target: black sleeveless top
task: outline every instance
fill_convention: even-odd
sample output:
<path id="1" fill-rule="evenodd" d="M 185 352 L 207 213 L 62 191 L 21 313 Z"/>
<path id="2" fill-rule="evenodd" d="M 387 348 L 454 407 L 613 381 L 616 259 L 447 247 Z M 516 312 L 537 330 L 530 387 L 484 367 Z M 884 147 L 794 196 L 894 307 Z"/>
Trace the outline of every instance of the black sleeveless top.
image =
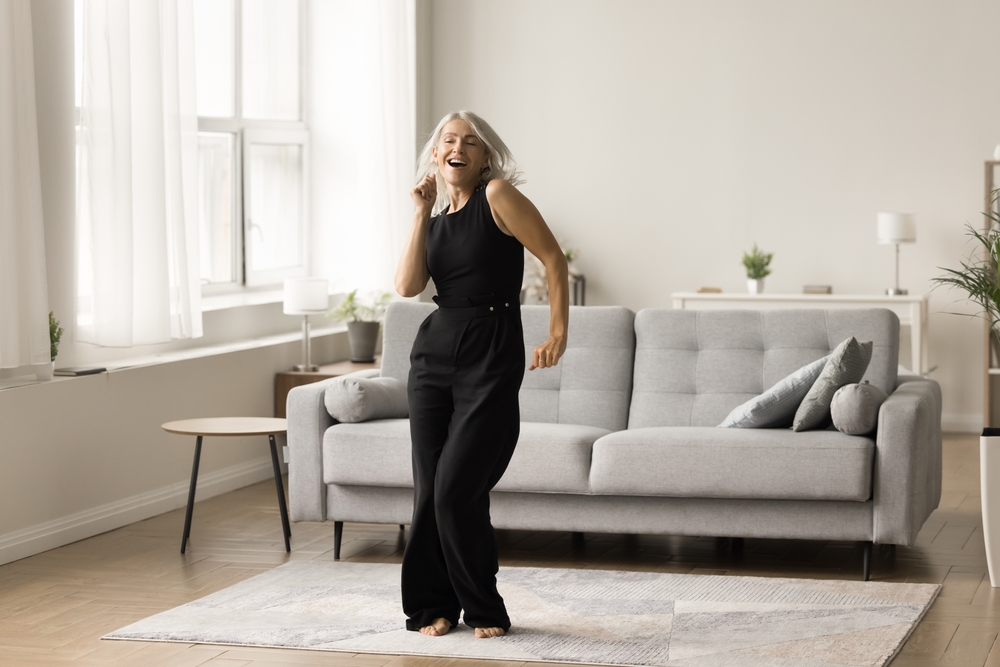
<path id="1" fill-rule="evenodd" d="M 439 296 L 447 298 L 495 295 L 498 301 L 518 301 L 522 284 L 524 263 L 523 246 L 517 239 L 502 232 L 493 218 L 486 195 L 486 184 L 482 183 L 474 192 L 463 208 L 454 213 L 443 212 L 431 219 L 426 238 L 427 266 Z"/>

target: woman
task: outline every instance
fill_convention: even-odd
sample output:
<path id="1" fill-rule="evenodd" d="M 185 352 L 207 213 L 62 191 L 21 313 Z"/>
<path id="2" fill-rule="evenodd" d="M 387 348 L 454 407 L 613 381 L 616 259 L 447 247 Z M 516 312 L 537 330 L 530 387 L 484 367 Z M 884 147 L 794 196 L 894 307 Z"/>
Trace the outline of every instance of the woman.
<path id="1" fill-rule="evenodd" d="M 479 638 L 502 636 L 511 623 L 496 585 L 498 550 L 489 514 L 489 492 L 500 479 L 511 458 L 519 433 L 518 391 L 524 374 L 524 345 L 518 301 L 523 271 L 523 247 L 528 249 L 546 265 L 551 304 L 550 337 L 534 350 L 530 370 L 554 366 L 565 351 L 568 321 L 568 273 L 564 255 L 538 211 L 514 186 L 520 181 L 509 150 L 486 122 L 471 112 L 461 111 L 443 117 L 420 155 L 417 185 L 410 193 L 416 207 L 413 226 L 394 279 L 398 293 L 407 298 L 420 294 L 433 277 L 438 294 L 434 299 L 439 307 L 421 324 L 412 349 L 408 389 L 415 494 L 413 518 L 402 565 L 402 600 L 408 628 L 432 636 L 442 636 L 458 623 L 460 611 Z M 434 207 L 443 212 L 432 218 Z"/>

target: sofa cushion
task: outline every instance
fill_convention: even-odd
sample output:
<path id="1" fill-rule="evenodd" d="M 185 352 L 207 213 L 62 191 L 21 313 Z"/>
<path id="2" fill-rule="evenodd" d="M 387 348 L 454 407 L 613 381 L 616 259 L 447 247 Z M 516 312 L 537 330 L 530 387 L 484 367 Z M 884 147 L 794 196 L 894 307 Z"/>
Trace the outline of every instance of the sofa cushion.
<path id="1" fill-rule="evenodd" d="M 324 403 L 330 415 L 339 422 L 358 422 L 381 419 L 404 418 L 408 416 L 407 386 L 405 382 L 391 377 L 360 377 L 352 375 L 346 375 L 332 379 L 324 394 Z"/>
<path id="2" fill-rule="evenodd" d="M 838 389 L 833 398 L 831 405 L 831 414 L 834 425 L 840 432 L 851 435 L 866 435 L 875 431 L 877 426 L 879 409 L 888 396 L 882 390 L 868 383 L 862 384 L 849 384 Z"/>
<path id="3" fill-rule="evenodd" d="M 772 428 L 789 426 L 794 418 L 797 408 L 823 370 L 828 357 L 824 357 L 799 369 L 781 380 L 762 394 L 734 409 L 719 426 L 725 428 Z"/>
<path id="4" fill-rule="evenodd" d="M 521 492 L 542 492 L 589 493 L 589 477 L 593 444 L 597 439 L 610 433 L 607 429 L 580 425 L 522 422 L 520 436 L 513 456 L 505 473 L 495 488 L 498 491 Z"/>
<path id="5" fill-rule="evenodd" d="M 592 493 L 607 495 L 663 496 L 673 497 L 865 501 L 871 496 L 874 443 L 871 439 L 846 435 L 834 430 L 797 433 L 787 429 L 723 429 L 711 427 L 650 427 L 612 433 L 598 440 L 594 445 L 590 479 Z"/>
<path id="6" fill-rule="evenodd" d="M 796 411 L 792 426 L 794 431 L 803 431 L 827 426 L 830 422 L 830 407 L 834 395 L 839 388 L 847 384 L 860 382 L 870 362 L 873 346 L 872 341 L 862 342 L 851 336 L 838 345 L 830 355 L 822 371 Z"/>
<path id="7" fill-rule="evenodd" d="M 575 425 L 522 422 L 517 446 L 508 468 L 496 488 L 502 491 L 584 493 L 589 492 L 589 472 L 592 446 L 595 440 L 609 433 L 606 429 Z M 413 487 L 409 419 L 391 419 L 352 424 L 335 424 L 326 431 L 323 444 L 324 482 L 336 484 L 397 487 Z"/>

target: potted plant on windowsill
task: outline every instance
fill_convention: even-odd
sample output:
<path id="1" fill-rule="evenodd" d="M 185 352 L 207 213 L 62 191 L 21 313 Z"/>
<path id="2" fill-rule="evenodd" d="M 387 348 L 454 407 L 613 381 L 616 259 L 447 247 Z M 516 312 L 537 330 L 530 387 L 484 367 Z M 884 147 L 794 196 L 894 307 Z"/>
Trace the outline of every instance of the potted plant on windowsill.
<path id="1" fill-rule="evenodd" d="M 54 316 L 54 314 L 51 310 L 48 315 L 50 347 L 50 362 L 46 364 L 35 365 L 35 375 L 38 380 L 43 381 L 51 380 L 53 376 L 55 360 L 58 353 L 59 344 L 64 331 L 59 322 Z"/>
<path id="2" fill-rule="evenodd" d="M 759 294 L 763 292 L 764 288 L 764 278 L 771 273 L 769 265 L 773 257 L 773 253 L 765 253 L 760 250 L 755 242 L 752 251 L 743 255 L 743 264 L 747 272 L 747 284 L 748 292 L 752 294 Z"/>
<path id="3" fill-rule="evenodd" d="M 375 294 L 370 304 L 362 303 L 357 296 L 358 289 L 355 289 L 346 296 L 343 301 L 329 313 L 328 317 L 347 323 L 351 362 L 374 362 L 374 353 L 382 321 L 391 298 L 391 294 L 387 292 Z"/>

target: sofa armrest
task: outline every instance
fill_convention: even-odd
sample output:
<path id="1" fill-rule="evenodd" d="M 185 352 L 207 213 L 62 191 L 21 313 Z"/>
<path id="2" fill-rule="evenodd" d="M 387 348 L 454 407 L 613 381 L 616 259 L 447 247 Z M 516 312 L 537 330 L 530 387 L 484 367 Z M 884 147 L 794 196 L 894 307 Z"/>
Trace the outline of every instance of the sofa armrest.
<path id="1" fill-rule="evenodd" d="M 326 486 L 323 481 L 322 460 L 322 444 L 325 431 L 336 422 L 328 413 L 324 404 L 325 389 L 335 378 L 293 388 L 289 392 L 286 403 L 287 427 L 287 443 L 289 450 L 289 500 L 290 516 L 293 521 L 325 521 L 326 497 Z M 349 374 L 361 377 L 374 377 L 379 375 L 378 368 Z"/>
<path id="2" fill-rule="evenodd" d="M 873 534 L 875 542 L 911 546 L 926 519 L 937 506 L 940 500 L 942 468 L 941 463 L 941 391 L 937 381 L 907 376 L 901 378 L 897 388 L 882 405 L 879 412 L 873 485 Z"/>

